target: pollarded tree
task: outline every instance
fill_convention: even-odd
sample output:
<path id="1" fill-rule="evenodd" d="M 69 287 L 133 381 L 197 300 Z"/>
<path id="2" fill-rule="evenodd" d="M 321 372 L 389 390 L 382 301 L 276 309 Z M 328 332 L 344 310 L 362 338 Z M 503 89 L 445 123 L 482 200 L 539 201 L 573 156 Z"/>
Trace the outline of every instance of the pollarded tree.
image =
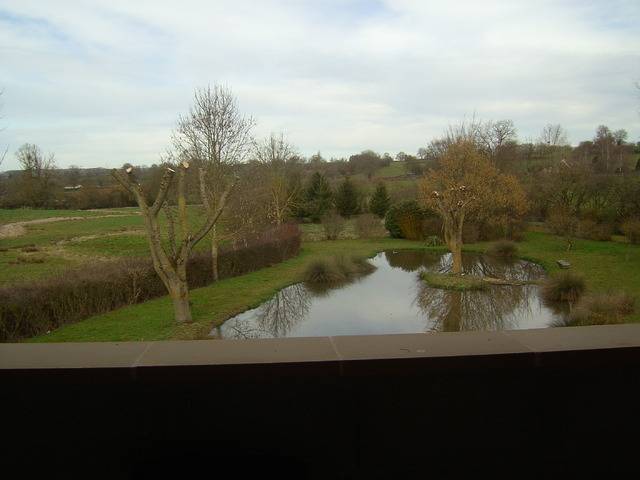
<path id="1" fill-rule="evenodd" d="M 359 194 L 356 185 L 351 181 L 349 177 L 346 177 L 337 190 L 335 194 L 335 205 L 338 212 L 343 217 L 347 218 L 359 212 Z"/>
<path id="2" fill-rule="evenodd" d="M 387 192 L 385 184 L 383 182 L 379 182 L 370 201 L 369 206 L 370 211 L 379 217 L 383 219 L 390 206 L 391 202 Z"/>
<path id="3" fill-rule="evenodd" d="M 190 165 L 187 161 L 182 161 L 178 166 L 166 166 L 155 201 L 151 205 L 147 202 L 146 195 L 135 176 L 133 166 L 122 170 L 113 169 L 113 176 L 137 201 L 143 218 L 154 269 L 167 289 L 172 300 L 174 309 L 174 316 L 177 323 L 190 323 L 192 319 L 189 301 L 189 290 L 187 280 L 187 264 L 194 247 L 212 230 L 221 216 L 234 183 L 230 183 L 221 194 L 215 207 L 206 209 L 206 217 L 204 223 L 193 233 L 190 228 L 186 207 L 187 187 L 186 175 Z M 177 170 L 178 175 L 177 188 L 177 219 L 173 208 L 167 204 L 167 198 Z M 162 242 L 162 225 L 159 221 L 159 213 L 164 209 L 168 220 L 166 229 L 168 244 Z M 208 195 L 208 186 L 200 176 L 200 188 Z"/>
<path id="4" fill-rule="evenodd" d="M 462 274 L 462 234 L 465 220 L 488 220 L 507 211 L 520 212 L 526 210 L 526 205 L 515 205 L 525 201 L 519 184 L 515 178 L 500 173 L 494 164 L 472 142 L 463 140 L 449 145 L 444 155 L 440 158 L 438 167 L 429 171 L 420 183 L 422 205 L 437 212 L 443 222 L 444 239 L 453 256 L 452 274 Z"/>

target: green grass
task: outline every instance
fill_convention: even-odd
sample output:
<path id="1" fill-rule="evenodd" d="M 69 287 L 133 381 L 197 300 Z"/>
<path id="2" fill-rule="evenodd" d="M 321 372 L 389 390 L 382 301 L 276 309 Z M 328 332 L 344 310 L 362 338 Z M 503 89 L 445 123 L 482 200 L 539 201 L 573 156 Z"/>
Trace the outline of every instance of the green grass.
<path id="1" fill-rule="evenodd" d="M 452 274 L 441 274 L 429 272 L 422 272 L 420 277 L 425 283 L 431 287 L 449 290 L 463 291 L 470 290 L 479 290 L 487 288 L 487 284 L 477 277 L 456 275 Z"/>
<path id="2" fill-rule="evenodd" d="M 345 240 L 304 243 L 300 255 L 281 264 L 239 277 L 224 280 L 206 287 L 193 290 L 192 295 L 194 324 L 187 326 L 178 326 L 173 323 L 171 303 L 167 296 L 141 304 L 124 308 L 58 329 L 50 334 L 34 338 L 35 342 L 154 340 L 182 338 L 202 338 L 213 326 L 218 325 L 231 316 L 260 304 L 269 298 L 278 290 L 301 279 L 307 265 L 319 258 L 347 253 L 352 255 L 369 256 L 386 249 L 423 248 L 425 243 L 386 238 L 373 240 Z M 604 242 L 577 240 L 573 250 L 567 253 L 563 238 L 537 232 L 529 232 L 525 241 L 518 244 L 520 257 L 538 262 L 549 272 L 560 270 L 554 262 L 559 259 L 565 259 L 572 263 L 572 270 L 586 277 L 588 291 L 605 292 L 611 290 L 623 290 L 640 300 L 640 246 L 614 242 Z M 465 251 L 484 252 L 489 244 L 465 245 Z M 629 321 L 640 321 L 640 315 L 636 313 L 629 317 Z M 443 250 L 437 247 L 432 250 Z"/>

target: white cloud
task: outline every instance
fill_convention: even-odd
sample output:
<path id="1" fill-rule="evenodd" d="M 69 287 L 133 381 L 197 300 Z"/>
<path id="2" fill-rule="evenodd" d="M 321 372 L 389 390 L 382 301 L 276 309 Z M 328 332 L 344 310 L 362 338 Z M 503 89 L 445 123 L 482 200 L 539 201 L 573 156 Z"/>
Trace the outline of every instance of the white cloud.
<path id="1" fill-rule="evenodd" d="M 632 83 L 640 79 L 640 34 L 636 27 L 640 18 L 640 5 L 633 1 L 604 2 L 392 1 L 215 1 L 67 1 L 0 0 L 0 86 L 5 92 L 3 99 L 4 130 L 0 139 L 14 149 L 27 140 L 56 153 L 61 165 L 112 166 L 128 161 L 151 164 L 164 149 L 177 115 L 188 109 L 194 87 L 222 81 L 233 88 L 243 109 L 258 120 L 257 134 L 283 130 L 305 155 L 320 150 L 327 156 L 342 156 L 367 148 L 391 152 L 414 151 L 452 122 L 474 113 L 483 118 L 513 118 L 522 138 L 535 137 L 546 122 L 560 122 L 568 129 L 574 142 L 591 137 L 598 123 L 629 130 L 631 141 L 640 140 L 639 101 Z M 3 168 L 16 167 L 10 157 Z"/>

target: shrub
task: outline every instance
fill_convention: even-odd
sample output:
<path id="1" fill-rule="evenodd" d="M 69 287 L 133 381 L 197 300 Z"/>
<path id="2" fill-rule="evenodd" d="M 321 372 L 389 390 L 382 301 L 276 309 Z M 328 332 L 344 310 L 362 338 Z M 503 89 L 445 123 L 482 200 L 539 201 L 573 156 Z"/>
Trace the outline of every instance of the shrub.
<path id="1" fill-rule="evenodd" d="M 547 226 L 554 235 L 566 236 L 574 235 L 577 228 L 578 221 L 572 213 L 562 208 L 555 208 L 549 215 L 546 221 Z"/>
<path id="2" fill-rule="evenodd" d="M 598 223 L 590 219 L 585 219 L 578 222 L 576 230 L 576 236 L 583 239 L 602 241 L 609 241 L 613 232 L 613 229 L 610 225 L 602 223 Z"/>
<path id="3" fill-rule="evenodd" d="M 21 251 L 26 253 L 37 252 L 39 251 L 39 248 L 34 245 L 29 245 L 22 248 Z"/>
<path id="4" fill-rule="evenodd" d="M 509 258 L 513 258 L 517 256 L 518 250 L 517 246 L 514 241 L 508 240 L 499 240 L 491 245 L 487 251 L 488 254 L 495 257 Z"/>
<path id="5" fill-rule="evenodd" d="M 335 240 L 339 238 L 340 234 L 344 231 L 345 227 L 345 220 L 338 213 L 332 212 L 322 218 L 322 223 L 325 234 L 328 240 Z"/>
<path id="6" fill-rule="evenodd" d="M 593 294 L 585 296 L 580 300 L 567 319 L 556 326 L 578 326 L 601 325 L 624 323 L 624 317 L 634 312 L 635 303 L 635 299 L 626 293 L 606 293 L 602 294 Z"/>
<path id="7" fill-rule="evenodd" d="M 640 244 L 640 219 L 629 219 L 623 223 L 621 229 L 631 244 Z"/>
<path id="8" fill-rule="evenodd" d="M 373 214 L 364 214 L 356 217 L 355 227 L 359 238 L 372 238 L 385 236 L 385 231 L 382 225 L 380 218 Z"/>
<path id="9" fill-rule="evenodd" d="M 385 218 L 385 227 L 393 238 L 405 238 L 420 239 L 424 238 L 423 226 L 424 212 L 415 201 L 407 201 L 394 205 L 389 209 Z M 410 234 L 410 237 L 405 236 Z"/>
<path id="10" fill-rule="evenodd" d="M 166 289 L 154 271 L 151 261 L 147 258 L 133 258 L 95 264 L 67 271 L 63 274 L 38 281 L 0 288 L 0 341 L 12 341 L 40 334 L 66 324 L 71 323 L 130 304 L 143 302 L 167 294 Z M 300 231 L 296 225 L 283 225 L 231 245 L 225 245 L 220 249 L 219 264 L 220 279 L 239 275 L 278 263 L 297 254 L 300 246 Z M 188 281 L 191 288 L 201 287 L 213 281 L 210 252 L 195 252 L 189 260 L 188 271 Z"/>
<path id="11" fill-rule="evenodd" d="M 560 272 L 548 278 L 547 278 L 542 287 L 542 295 L 545 300 L 550 302 L 559 301 L 563 301 L 574 302 L 578 300 L 586 290 L 585 282 L 583 277 L 571 272 Z"/>

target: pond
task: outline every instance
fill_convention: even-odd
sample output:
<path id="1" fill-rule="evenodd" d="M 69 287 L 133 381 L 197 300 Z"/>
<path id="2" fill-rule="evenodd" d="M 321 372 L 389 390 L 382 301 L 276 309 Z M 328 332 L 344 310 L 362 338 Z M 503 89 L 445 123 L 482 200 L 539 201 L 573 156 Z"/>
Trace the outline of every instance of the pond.
<path id="1" fill-rule="evenodd" d="M 260 306 L 233 317 L 220 326 L 213 329 L 210 335 L 218 338 L 229 339 L 411 333 L 446 331 L 527 329 L 548 327 L 563 318 L 564 313 L 544 304 L 539 295 L 539 286 L 534 284 L 518 285 L 493 285 L 483 290 L 455 291 L 430 288 L 419 277 L 420 271 L 447 272 L 451 267 L 451 255 L 414 250 L 382 251 L 369 261 L 377 268 L 373 272 L 335 288 L 318 288 L 299 283 L 286 287 Z M 464 273 L 475 275 L 523 281 L 532 281 L 544 277 L 544 270 L 537 264 L 521 260 L 506 261 L 478 254 L 464 254 Z"/>

